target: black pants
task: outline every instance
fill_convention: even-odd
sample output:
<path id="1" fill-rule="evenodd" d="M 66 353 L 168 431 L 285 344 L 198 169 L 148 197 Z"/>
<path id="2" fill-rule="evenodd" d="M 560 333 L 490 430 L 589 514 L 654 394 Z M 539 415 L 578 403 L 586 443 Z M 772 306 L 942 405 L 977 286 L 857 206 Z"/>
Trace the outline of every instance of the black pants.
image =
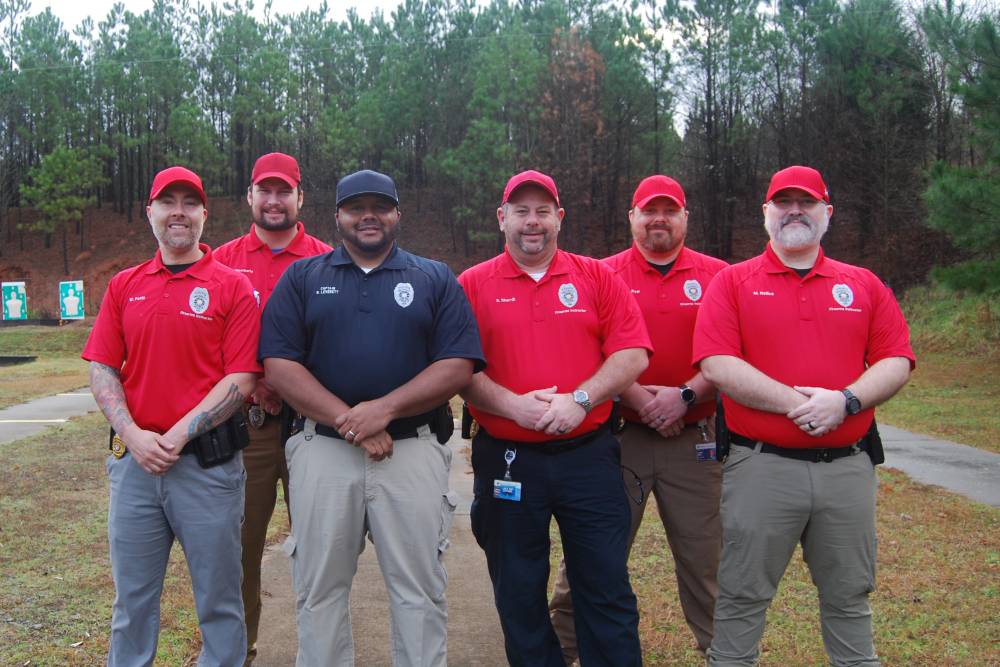
<path id="1" fill-rule="evenodd" d="M 473 442 L 474 498 L 471 511 L 472 531 L 486 555 L 504 635 L 508 660 L 513 667 L 563 667 L 562 652 L 550 622 L 548 610 L 549 528 L 553 515 L 559 527 L 573 600 L 580 659 L 583 666 L 629 667 L 641 664 L 637 604 L 628 578 L 627 553 L 630 511 L 621 476 L 619 442 L 605 429 L 584 445 L 556 453 L 546 453 L 528 443 L 497 440 L 481 430 Z M 508 447 L 517 451 L 511 467 L 512 480 L 522 483 L 521 501 L 493 499 L 493 481 L 502 478 L 507 467 L 503 457 Z"/>

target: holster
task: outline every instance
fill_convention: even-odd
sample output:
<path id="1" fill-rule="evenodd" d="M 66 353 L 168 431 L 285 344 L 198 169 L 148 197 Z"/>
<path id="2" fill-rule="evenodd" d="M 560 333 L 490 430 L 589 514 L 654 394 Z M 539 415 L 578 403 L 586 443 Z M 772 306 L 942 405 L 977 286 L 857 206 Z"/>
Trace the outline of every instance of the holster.
<path id="1" fill-rule="evenodd" d="M 471 439 L 473 436 L 473 426 L 475 421 L 471 413 L 467 402 L 463 402 L 462 409 L 461 432 L 461 437 L 464 439 Z"/>
<path id="2" fill-rule="evenodd" d="M 188 443 L 187 447 L 192 447 L 199 465 L 203 468 L 210 468 L 227 462 L 233 459 L 236 453 L 246 448 L 249 443 L 249 434 L 245 417 L 242 410 L 235 413 L 225 422 Z"/>
<path id="3" fill-rule="evenodd" d="M 868 445 L 867 452 L 871 460 L 873 465 L 878 465 L 884 463 L 885 459 L 883 444 L 877 426 L 875 419 L 873 418 L 872 422 L 864 438 Z"/>
<path id="4" fill-rule="evenodd" d="M 446 444 L 452 436 L 454 431 L 454 418 L 450 403 L 445 403 L 433 411 L 430 427 L 435 434 L 439 444 Z"/>
<path id="5" fill-rule="evenodd" d="M 716 459 L 719 463 L 723 463 L 728 457 L 731 445 L 730 432 L 726 424 L 724 411 L 723 396 L 722 392 L 717 392 L 716 403 L 715 425 Z"/>

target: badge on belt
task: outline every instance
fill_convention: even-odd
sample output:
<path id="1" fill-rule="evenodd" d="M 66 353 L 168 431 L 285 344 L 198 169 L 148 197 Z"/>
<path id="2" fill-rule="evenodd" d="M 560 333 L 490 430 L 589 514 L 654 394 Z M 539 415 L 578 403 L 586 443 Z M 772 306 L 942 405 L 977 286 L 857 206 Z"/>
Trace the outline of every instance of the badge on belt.
<path id="1" fill-rule="evenodd" d="M 516 449 L 506 449 L 504 456 L 506 467 L 506 471 L 503 479 L 495 479 L 494 483 L 493 498 L 518 502 L 521 500 L 521 483 L 512 480 L 510 471 L 510 467 L 516 457 Z"/>
<path id="2" fill-rule="evenodd" d="M 249 407 L 247 417 L 249 425 L 254 429 L 258 430 L 263 427 L 266 417 L 265 412 L 261 406 L 257 404 L 254 404 Z"/>
<path id="3" fill-rule="evenodd" d="M 112 438 L 111 447 L 111 452 L 115 458 L 120 459 L 124 456 L 127 451 L 126 447 L 120 436 L 116 433 Z"/>

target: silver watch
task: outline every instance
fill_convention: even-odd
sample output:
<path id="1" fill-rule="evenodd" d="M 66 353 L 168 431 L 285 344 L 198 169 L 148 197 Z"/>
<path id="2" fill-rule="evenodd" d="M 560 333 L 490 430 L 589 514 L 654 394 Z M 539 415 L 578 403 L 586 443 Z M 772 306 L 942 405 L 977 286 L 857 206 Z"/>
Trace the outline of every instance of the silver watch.
<path id="1" fill-rule="evenodd" d="M 572 399 L 588 413 L 592 410 L 593 406 L 590 400 L 589 394 L 585 391 L 581 389 L 577 389 L 572 394 Z"/>

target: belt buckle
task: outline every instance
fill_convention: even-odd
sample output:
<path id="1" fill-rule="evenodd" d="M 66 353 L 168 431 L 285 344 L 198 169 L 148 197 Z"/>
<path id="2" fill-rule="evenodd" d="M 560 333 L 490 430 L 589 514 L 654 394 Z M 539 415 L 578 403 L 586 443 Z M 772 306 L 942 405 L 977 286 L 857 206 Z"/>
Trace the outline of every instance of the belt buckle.
<path id="1" fill-rule="evenodd" d="M 823 448 L 815 452 L 815 462 L 831 462 L 834 460 L 833 455 L 833 450 L 829 448 Z"/>
<path id="2" fill-rule="evenodd" d="M 126 447 L 120 436 L 116 433 L 112 438 L 111 449 L 112 455 L 117 459 L 121 459 L 127 451 Z"/>
<path id="3" fill-rule="evenodd" d="M 266 417 L 264 410 L 257 403 L 249 407 L 247 415 L 249 425 L 255 430 L 258 430 L 263 427 Z"/>

